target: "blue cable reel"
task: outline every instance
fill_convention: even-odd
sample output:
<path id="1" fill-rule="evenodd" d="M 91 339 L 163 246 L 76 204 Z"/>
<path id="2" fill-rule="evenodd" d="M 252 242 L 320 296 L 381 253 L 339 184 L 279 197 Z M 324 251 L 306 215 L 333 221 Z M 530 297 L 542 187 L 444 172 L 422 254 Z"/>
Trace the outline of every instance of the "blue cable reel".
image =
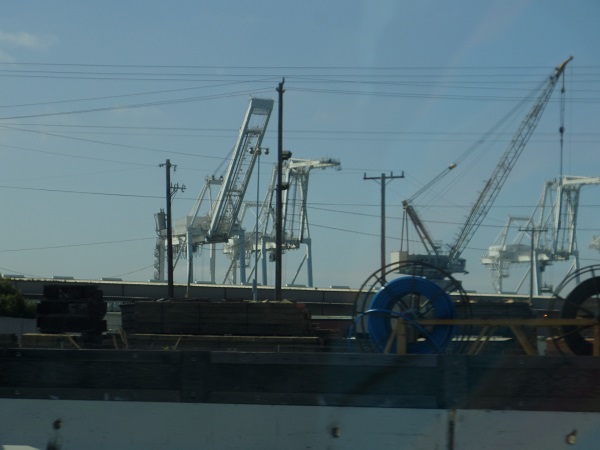
<path id="1" fill-rule="evenodd" d="M 447 292 L 438 285 L 424 278 L 416 276 L 404 276 L 387 283 L 379 290 L 370 303 L 369 309 L 362 314 L 367 317 L 368 334 L 373 344 L 380 352 L 384 352 L 391 338 L 390 353 L 396 353 L 396 340 L 392 335 L 394 331 L 394 322 L 399 318 L 403 319 L 411 326 L 407 328 L 407 353 L 418 354 L 443 353 L 452 340 L 456 327 L 452 325 L 436 325 L 426 328 L 418 324 L 418 319 L 452 319 L 457 315 L 453 300 Z"/>

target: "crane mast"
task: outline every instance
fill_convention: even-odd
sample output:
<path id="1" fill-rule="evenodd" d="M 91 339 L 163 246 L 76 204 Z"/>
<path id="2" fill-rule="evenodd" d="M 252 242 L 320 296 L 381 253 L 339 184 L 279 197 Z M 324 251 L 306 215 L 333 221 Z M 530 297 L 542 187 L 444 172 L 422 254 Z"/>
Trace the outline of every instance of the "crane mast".
<path id="1" fill-rule="evenodd" d="M 310 172 L 315 169 L 335 168 L 340 171 L 340 161 L 329 158 L 323 158 L 319 160 L 312 160 L 292 158 L 283 162 L 282 172 L 283 176 L 283 184 L 287 187 L 284 191 L 282 200 L 283 218 L 283 251 L 300 249 L 301 245 L 306 245 L 306 252 L 291 283 L 294 284 L 302 267 L 306 262 L 307 276 L 307 285 L 313 288 L 312 263 L 312 244 L 309 228 L 307 203 L 309 178 Z M 267 285 L 266 254 L 274 251 L 275 247 L 274 200 L 273 198 L 277 180 L 277 165 L 274 165 L 271 180 L 264 200 L 261 206 L 246 202 L 240 216 L 240 222 L 242 222 L 246 211 L 252 207 L 259 208 L 258 217 L 252 232 L 248 234 L 242 249 L 240 245 L 242 241 L 242 236 L 235 236 L 224 246 L 224 252 L 230 256 L 232 261 L 225 278 L 226 283 L 228 276 L 233 275 L 233 279 L 237 278 L 234 272 L 239 259 L 240 273 L 242 268 L 240 264 L 249 263 L 252 259 L 250 255 L 254 254 L 255 265 L 250 270 L 256 277 L 258 260 L 262 260 L 262 284 Z M 245 257 L 239 253 L 246 251 Z"/>
<path id="2" fill-rule="evenodd" d="M 580 263 L 576 232 L 577 230 L 579 201 L 581 188 L 585 186 L 600 186 L 600 177 L 564 176 L 547 181 L 539 202 L 530 217 L 518 217 L 510 216 L 502 232 L 495 243 L 489 247 L 487 252 L 480 261 L 489 267 L 493 276 L 492 283 L 498 293 L 505 293 L 503 280 L 509 277 L 511 264 L 528 264 L 530 269 L 512 291 L 518 293 L 527 276 L 532 274 L 533 292 L 539 295 L 551 287 L 544 284 L 543 279 L 545 267 L 554 263 L 572 260 L 571 272 L 579 269 Z M 510 232 L 518 229 L 518 233 L 510 242 L 507 238 Z"/>
<path id="3" fill-rule="evenodd" d="M 408 201 L 404 203 L 406 213 L 414 225 L 429 255 L 408 255 L 406 251 L 404 257 L 410 260 L 432 261 L 450 273 L 465 272 L 465 259 L 459 258 L 491 208 L 497 196 L 538 124 L 544 110 L 548 103 L 552 93 L 566 66 L 574 57 L 570 57 L 556 68 L 543 88 L 541 93 L 512 138 L 510 143 L 472 207 L 465 222 L 457 234 L 452 244 L 448 246 L 448 253 L 444 255 L 440 254 L 431 237 L 427 232 L 416 211 Z"/>

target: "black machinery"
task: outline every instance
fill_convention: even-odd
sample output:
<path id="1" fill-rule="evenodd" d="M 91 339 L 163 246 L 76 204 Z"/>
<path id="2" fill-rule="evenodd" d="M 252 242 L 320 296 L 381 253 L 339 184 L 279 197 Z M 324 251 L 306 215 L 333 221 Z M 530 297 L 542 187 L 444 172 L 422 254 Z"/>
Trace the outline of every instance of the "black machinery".
<path id="1" fill-rule="evenodd" d="M 44 285 L 44 295 L 37 307 L 37 326 L 42 333 L 81 333 L 84 342 L 94 342 L 101 337 L 103 332 L 107 331 L 105 316 L 107 307 L 103 299 L 103 292 L 94 286 L 60 284 Z"/>

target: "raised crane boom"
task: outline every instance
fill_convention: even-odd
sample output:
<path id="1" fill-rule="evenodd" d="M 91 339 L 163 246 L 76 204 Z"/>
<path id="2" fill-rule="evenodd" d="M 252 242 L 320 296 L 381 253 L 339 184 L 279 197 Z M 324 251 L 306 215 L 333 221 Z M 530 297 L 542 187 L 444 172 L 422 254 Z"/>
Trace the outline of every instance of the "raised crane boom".
<path id="1" fill-rule="evenodd" d="M 433 240 L 412 204 L 413 200 L 456 166 L 452 164 L 411 198 L 403 202 L 405 214 L 412 222 L 427 252 L 427 255 L 409 255 L 408 250 L 399 252 L 399 261 L 422 261 L 450 273 L 465 272 L 465 259 L 459 258 L 491 208 L 497 196 L 538 124 L 544 110 L 558 81 L 563 73 L 566 66 L 574 57 L 570 57 L 557 67 L 556 67 L 533 106 L 519 127 L 483 189 L 474 203 L 464 224 L 454 239 L 454 243 L 448 246 L 448 252 L 443 255 L 438 244 Z M 438 271 L 432 270 L 430 275 L 435 277 Z"/>
<path id="2" fill-rule="evenodd" d="M 216 201 L 211 212 L 210 225 L 206 235 L 206 240 L 210 242 L 226 242 L 237 219 L 248 184 L 257 156 L 257 152 L 248 152 L 254 148 L 260 148 L 273 106 L 273 100 L 252 98 L 244 122 L 239 134 L 238 140 Z M 245 158 L 250 154 L 249 161 Z"/>
<path id="3" fill-rule="evenodd" d="M 448 257 L 451 261 L 459 258 L 461 254 L 488 213 L 499 192 L 538 124 L 544 110 L 558 81 L 566 66 L 574 57 L 570 57 L 556 68 L 544 88 L 541 94 L 514 135 L 509 145 L 483 189 L 472 207 L 467 219 L 450 248 Z"/>
<path id="4" fill-rule="evenodd" d="M 188 282 L 193 282 L 193 255 L 202 245 L 211 244 L 211 281 L 214 282 L 214 247 L 216 243 L 227 242 L 229 238 L 239 232 L 240 225 L 239 214 L 259 152 L 252 150 L 261 148 L 262 143 L 273 107 L 274 101 L 270 99 L 251 98 L 236 144 L 232 151 L 228 167 L 224 175 L 218 177 L 212 176 L 206 179 L 205 184 L 189 215 L 176 221 L 173 232 L 173 243 L 177 251 L 177 261 L 181 255 L 187 255 L 188 269 Z M 155 252 L 156 259 L 155 264 L 156 270 L 155 279 L 163 279 L 164 269 L 164 253 L 163 248 L 166 242 L 164 230 L 164 212 L 161 216 L 157 216 L 161 223 L 157 225 L 158 240 Z M 220 189 L 215 200 L 212 196 L 212 187 Z"/>

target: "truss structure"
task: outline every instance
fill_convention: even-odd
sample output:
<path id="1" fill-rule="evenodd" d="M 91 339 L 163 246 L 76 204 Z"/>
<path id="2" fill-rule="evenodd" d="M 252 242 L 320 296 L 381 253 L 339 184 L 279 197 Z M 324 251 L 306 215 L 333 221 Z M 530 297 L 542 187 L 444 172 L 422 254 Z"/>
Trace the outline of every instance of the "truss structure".
<path id="1" fill-rule="evenodd" d="M 590 248 L 596 249 L 596 250 L 600 251 L 600 236 L 594 236 L 592 241 L 590 244 Z"/>
<path id="2" fill-rule="evenodd" d="M 267 254 L 272 255 L 275 250 L 275 220 L 274 195 L 277 179 L 276 164 L 273 171 L 264 201 L 260 205 L 258 199 L 253 203 L 245 200 L 253 170 L 260 162 L 261 153 L 269 151 L 261 147 L 273 106 L 273 100 L 251 98 L 236 144 L 231 153 L 227 170 L 222 174 L 208 177 L 189 215 L 176 221 L 172 233 L 175 267 L 181 259 L 187 262 L 187 284 L 194 283 L 194 257 L 208 247 L 210 279 L 206 282 L 216 283 L 216 244 L 223 243 L 223 251 L 230 260 L 223 282 L 231 284 L 247 284 L 246 270 L 253 256 L 254 260 L 250 274 L 256 278 L 259 260 L 262 264 L 262 284 L 267 285 Z M 283 195 L 283 251 L 297 249 L 306 245 L 306 253 L 291 284 L 295 283 L 302 267 L 306 262 L 307 272 L 307 284 L 312 287 L 312 252 L 308 220 L 307 201 L 309 174 L 312 169 L 334 167 L 339 168 L 340 162 L 330 159 L 313 160 L 287 159 L 282 168 L 284 190 Z M 165 281 L 167 233 L 165 211 L 155 214 L 157 238 L 155 249 L 155 281 Z M 248 211 L 256 210 L 255 223 L 249 226 L 243 227 Z"/>
<path id="3" fill-rule="evenodd" d="M 551 290 L 551 286 L 544 285 L 543 276 L 545 268 L 555 262 L 572 262 L 567 274 L 578 270 L 580 266 L 576 234 L 580 193 L 581 187 L 600 184 L 600 177 L 564 176 L 546 182 L 545 187 L 539 202 L 532 215 L 528 218 L 511 216 L 494 244 L 489 247 L 487 252 L 481 259 L 482 264 L 488 266 L 492 273 L 492 283 L 497 293 L 507 293 L 502 281 L 510 276 L 510 267 L 515 264 L 528 264 L 528 270 L 512 292 L 519 292 L 528 277 L 532 281 L 531 291 L 538 295 Z"/>
<path id="4" fill-rule="evenodd" d="M 210 245 L 212 282 L 214 282 L 215 252 L 215 244 L 226 242 L 233 236 L 240 234 L 240 225 L 238 218 L 251 176 L 259 154 L 255 149 L 260 149 L 274 104 L 272 99 L 251 98 L 236 144 L 231 153 L 228 167 L 223 175 L 208 177 L 189 215 L 177 221 L 173 231 L 173 245 L 176 255 L 174 266 L 183 255 L 187 260 L 187 273 L 188 283 L 193 283 L 193 255 L 203 246 Z M 166 234 L 164 230 L 164 212 L 157 213 L 157 243 L 155 251 L 155 279 L 164 281 L 164 248 L 166 244 Z M 216 196 L 213 192 L 218 189 Z"/>
<path id="5" fill-rule="evenodd" d="M 259 262 L 262 275 L 261 279 L 263 286 L 268 284 L 267 260 L 273 261 L 276 242 L 274 195 L 277 178 L 277 167 L 274 165 L 266 195 L 262 204 L 245 202 L 240 220 L 240 224 L 250 210 L 258 211 L 251 233 L 242 232 L 232 237 L 224 247 L 224 253 L 229 256 L 231 263 L 225 277 L 226 282 L 235 284 L 239 278 L 241 284 L 246 282 L 246 267 L 250 267 L 249 277 L 258 279 Z M 328 158 L 313 160 L 292 158 L 283 162 L 282 172 L 285 189 L 282 196 L 283 208 L 283 238 L 282 243 L 283 251 L 296 250 L 305 247 L 305 253 L 290 284 L 295 284 L 302 269 L 306 265 L 306 285 L 313 288 L 312 257 L 312 242 L 310 236 L 307 201 L 308 197 L 309 176 L 312 169 L 340 168 L 340 161 Z"/>

